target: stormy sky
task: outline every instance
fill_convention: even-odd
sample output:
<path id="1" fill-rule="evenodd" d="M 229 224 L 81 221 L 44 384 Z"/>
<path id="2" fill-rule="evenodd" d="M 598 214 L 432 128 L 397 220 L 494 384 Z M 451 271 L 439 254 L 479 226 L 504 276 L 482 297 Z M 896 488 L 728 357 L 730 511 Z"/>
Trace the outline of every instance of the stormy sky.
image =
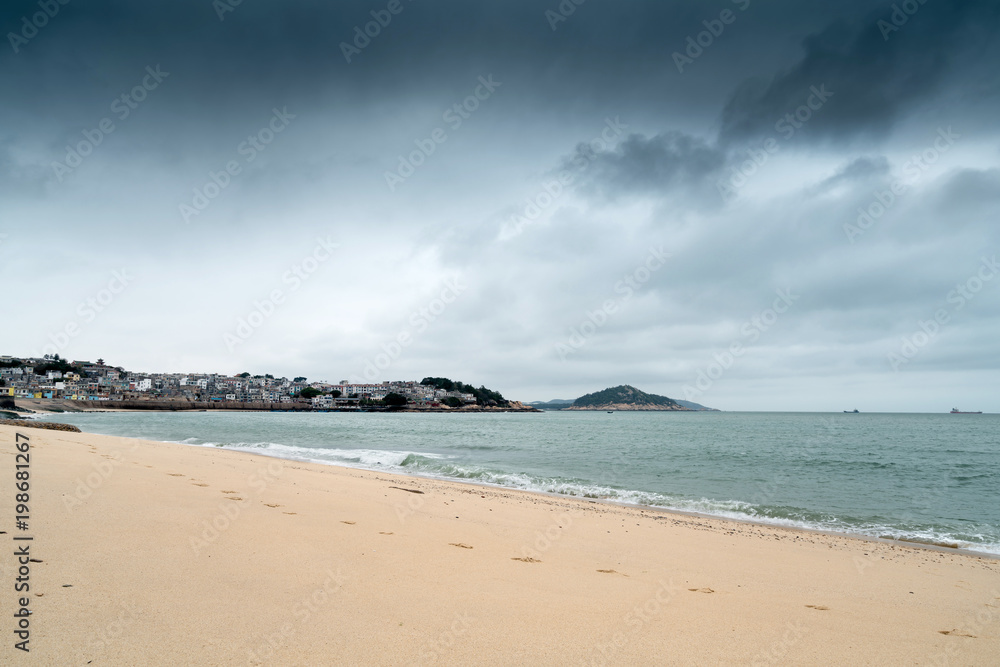
<path id="1" fill-rule="evenodd" d="M 625 1 L 359 1 L 182 0 L 138 2 L 37 0 L 5 2 L 0 12 L 0 275 L 3 281 L 1 354 L 99 358 L 137 371 L 267 373 L 331 381 L 453 377 L 526 401 L 574 397 L 620 383 L 729 410 L 1000 410 L 1000 267 L 996 263 L 1000 206 L 1000 6 L 991 0 L 959 2 Z"/>

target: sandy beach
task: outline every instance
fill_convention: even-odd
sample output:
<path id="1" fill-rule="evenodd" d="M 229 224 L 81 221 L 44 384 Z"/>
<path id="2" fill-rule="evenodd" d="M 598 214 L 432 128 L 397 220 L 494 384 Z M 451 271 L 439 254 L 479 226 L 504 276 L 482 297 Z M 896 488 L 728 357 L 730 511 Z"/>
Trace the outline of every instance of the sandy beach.
<path id="1" fill-rule="evenodd" d="M 788 664 L 997 665 L 1000 654 L 1000 561 L 963 554 L 511 491 L 268 458 L 230 451 L 85 434 L 1 427 L 4 558 L 0 559 L 1 663 L 51 665 L 323 665 L 538 664 L 551 665 Z M 30 522 L 27 532 L 14 528 L 15 432 L 30 438 Z M 29 654 L 16 649 L 16 612 L 24 595 L 30 603 Z M 19 569 L 14 547 L 30 543 L 30 592 L 13 592 Z"/>

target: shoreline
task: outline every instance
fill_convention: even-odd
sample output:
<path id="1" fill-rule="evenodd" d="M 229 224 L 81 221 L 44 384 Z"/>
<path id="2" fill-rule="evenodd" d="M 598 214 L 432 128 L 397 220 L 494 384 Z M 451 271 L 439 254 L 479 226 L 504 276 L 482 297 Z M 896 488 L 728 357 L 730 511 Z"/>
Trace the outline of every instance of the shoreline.
<path id="1" fill-rule="evenodd" d="M 1000 562 L 985 557 L 781 527 L 476 484 L 298 461 L 226 449 L 90 434 L 0 427 L 0 461 L 12 466 L 16 431 L 30 436 L 32 482 L 31 649 L 46 664 L 99 662 L 121 664 L 481 664 L 486 654 L 503 664 L 683 664 L 752 663 L 921 664 L 946 659 L 963 664 L 987 664 L 1000 652 Z M 0 662 L 14 653 L 9 641 L 0 648 Z"/>
<path id="2" fill-rule="evenodd" d="M 772 529 L 779 529 L 892 545 L 905 548 L 923 549 L 939 552 L 1000 561 L 1000 554 L 944 543 L 878 536 L 799 525 L 792 525 L 749 518 L 741 518 L 661 506 L 630 503 L 607 498 L 590 498 L 540 490 L 515 488 L 486 482 L 436 476 L 428 474 L 394 471 L 312 459 L 306 460 L 287 457 L 265 451 L 255 452 L 214 445 L 202 445 L 177 441 L 152 441 L 131 436 L 117 436 L 91 433 L 103 437 L 111 437 L 170 445 L 224 451 L 251 456 L 259 456 L 285 461 L 396 476 L 402 479 L 419 479 L 467 486 L 477 488 L 528 494 L 553 499 L 561 499 L 573 502 L 608 505 L 623 508 L 741 524 Z M 231 412 L 226 409 L 216 412 Z"/>
<path id="3" fill-rule="evenodd" d="M 604 505 L 646 512 L 658 512 L 670 515 L 735 523 L 762 528 L 775 529 L 892 545 L 904 548 L 922 549 L 943 553 L 1000 561 L 1000 554 L 931 542 L 874 536 L 857 533 L 835 531 L 805 526 L 788 525 L 757 520 L 715 515 L 710 513 L 659 506 L 630 503 L 604 498 L 589 498 L 538 490 L 522 489 L 483 482 L 435 476 L 417 473 L 408 473 L 355 466 L 323 461 L 293 459 L 263 452 L 253 453 L 226 447 L 199 445 L 173 441 L 154 441 L 168 444 L 222 450 L 237 453 L 299 463 L 310 464 L 398 477 L 402 480 L 417 479 L 466 486 L 473 488 L 508 492 L 571 502 Z M 107 436 L 133 439 L 125 436 Z"/>

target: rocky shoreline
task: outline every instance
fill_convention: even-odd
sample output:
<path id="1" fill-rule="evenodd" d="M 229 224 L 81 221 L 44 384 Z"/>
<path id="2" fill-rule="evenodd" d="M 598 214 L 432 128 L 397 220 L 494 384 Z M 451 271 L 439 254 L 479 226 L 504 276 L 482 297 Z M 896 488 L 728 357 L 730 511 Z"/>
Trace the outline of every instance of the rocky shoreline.
<path id="1" fill-rule="evenodd" d="M 62 431 L 79 433 L 83 432 L 78 427 L 67 424 L 37 421 L 24 420 L 0 419 L 0 426 L 6 426 L 31 428 Z"/>
<path id="2" fill-rule="evenodd" d="M 20 412 L 31 413 L 39 412 L 52 413 L 142 411 L 163 411 L 180 412 L 201 411 L 280 412 L 349 412 L 454 413 L 542 412 L 536 408 L 512 400 L 508 406 L 469 406 L 457 408 L 441 407 L 409 407 L 398 409 L 370 406 L 363 406 L 359 408 L 333 408 L 326 410 L 315 410 L 311 404 L 302 402 L 290 403 L 250 403 L 191 401 L 183 400 L 75 401 L 63 399 L 17 399 L 18 405 L 14 409 Z"/>

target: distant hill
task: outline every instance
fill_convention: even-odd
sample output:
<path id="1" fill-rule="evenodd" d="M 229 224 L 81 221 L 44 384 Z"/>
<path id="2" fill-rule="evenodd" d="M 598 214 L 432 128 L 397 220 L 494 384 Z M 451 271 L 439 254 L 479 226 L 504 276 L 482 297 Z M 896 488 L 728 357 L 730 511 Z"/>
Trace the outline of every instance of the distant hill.
<path id="1" fill-rule="evenodd" d="M 606 389 L 602 391 L 586 395 L 573 402 L 566 410 L 606 410 L 629 411 L 686 411 L 693 410 L 670 398 L 646 393 L 634 387 L 627 385 L 623 385 Z"/>
<path id="2" fill-rule="evenodd" d="M 529 406 L 544 410 L 555 410 L 567 408 L 572 405 L 574 401 L 571 399 L 556 399 L 549 401 L 535 401 L 526 404 Z"/>
<path id="3" fill-rule="evenodd" d="M 697 403 L 689 401 L 679 399 L 675 399 L 677 403 L 692 410 L 697 411 L 719 411 L 718 409 L 714 408 L 707 407 Z"/>

